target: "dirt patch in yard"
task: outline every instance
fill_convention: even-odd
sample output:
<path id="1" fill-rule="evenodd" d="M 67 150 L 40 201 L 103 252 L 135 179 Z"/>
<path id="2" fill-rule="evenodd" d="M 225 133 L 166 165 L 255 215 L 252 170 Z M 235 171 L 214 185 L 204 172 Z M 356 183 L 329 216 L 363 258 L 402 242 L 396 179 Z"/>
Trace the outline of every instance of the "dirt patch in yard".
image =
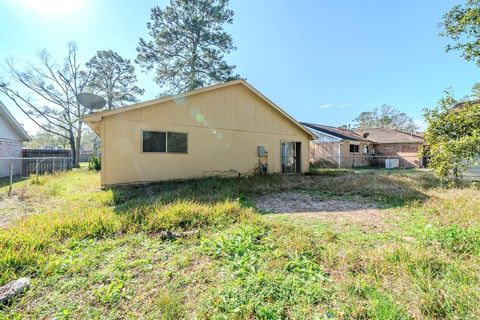
<path id="1" fill-rule="evenodd" d="M 28 215 L 27 210 L 28 205 L 23 198 L 23 194 L 17 194 L 13 193 L 10 197 L 6 195 L 0 195 L 0 228 L 3 228 L 10 224 L 11 222 L 24 216 Z"/>
<path id="2" fill-rule="evenodd" d="M 5 193 L 0 194 L 0 229 L 5 228 L 13 224 L 14 222 L 31 215 L 41 212 L 42 208 L 47 207 L 52 204 L 45 203 L 35 197 L 33 197 L 27 193 L 25 188 L 20 188 L 22 189 L 14 190 L 11 196 L 9 196 Z"/>
<path id="3" fill-rule="evenodd" d="M 387 210 L 381 210 L 373 203 L 362 200 L 325 200 L 320 197 L 303 193 L 286 192 L 282 193 L 266 195 L 257 198 L 256 203 L 257 209 L 270 213 L 284 215 L 293 219 L 313 219 L 328 222 L 338 231 L 357 227 L 366 232 L 382 232 L 390 229 L 391 225 L 387 221 L 392 218 L 391 213 Z"/>

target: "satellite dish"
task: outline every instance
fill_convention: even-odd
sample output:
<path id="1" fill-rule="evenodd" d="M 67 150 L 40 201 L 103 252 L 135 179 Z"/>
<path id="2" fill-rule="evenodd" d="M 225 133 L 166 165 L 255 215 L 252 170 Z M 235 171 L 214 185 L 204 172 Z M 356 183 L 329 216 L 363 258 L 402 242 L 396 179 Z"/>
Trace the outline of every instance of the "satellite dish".
<path id="1" fill-rule="evenodd" d="M 363 134 L 363 138 L 365 138 L 366 139 L 369 135 L 369 133 L 367 132 Z"/>
<path id="2" fill-rule="evenodd" d="M 90 109 L 100 109 L 106 106 L 106 100 L 103 98 L 95 94 L 89 93 L 81 93 L 77 95 L 77 101 L 82 105 Z"/>

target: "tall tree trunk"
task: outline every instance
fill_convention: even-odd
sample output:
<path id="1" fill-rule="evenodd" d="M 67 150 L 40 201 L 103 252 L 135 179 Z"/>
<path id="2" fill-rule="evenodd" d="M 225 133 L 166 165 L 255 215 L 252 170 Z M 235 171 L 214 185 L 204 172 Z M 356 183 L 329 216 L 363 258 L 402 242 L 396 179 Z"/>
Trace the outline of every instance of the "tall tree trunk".
<path id="1" fill-rule="evenodd" d="M 81 145 L 82 127 L 83 122 L 79 120 L 78 127 L 76 141 L 76 145 L 77 147 L 75 151 L 75 158 L 74 167 L 79 168 Z"/>
<path id="2" fill-rule="evenodd" d="M 111 94 L 109 94 L 107 98 L 107 107 L 109 110 L 112 109 L 113 105 L 113 99 Z"/>
<path id="3" fill-rule="evenodd" d="M 76 160 L 76 143 L 72 128 L 71 130 L 70 128 L 69 137 L 69 142 L 71 149 L 72 162 L 72 166 L 75 166 Z"/>

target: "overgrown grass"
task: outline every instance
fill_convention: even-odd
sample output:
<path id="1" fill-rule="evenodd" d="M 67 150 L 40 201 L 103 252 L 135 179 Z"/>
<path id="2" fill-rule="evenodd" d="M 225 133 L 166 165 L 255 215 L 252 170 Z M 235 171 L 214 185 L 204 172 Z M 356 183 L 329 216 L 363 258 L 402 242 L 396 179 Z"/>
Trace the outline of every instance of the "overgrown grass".
<path id="1" fill-rule="evenodd" d="M 240 319 L 477 319 L 480 315 L 480 191 L 473 188 L 443 190 L 427 173 L 409 174 L 346 173 L 317 176 L 279 176 L 232 179 L 208 179 L 101 191 L 98 187 L 98 173 L 77 171 L 20 182 L 14 188 L 23 192 L 18 201 L 34 212 L 35 201 L 43 201 L 38 213 L 0 230 L 0 285 L 20 276 L 32 276 L 32 287 L 25 295 L 0 309 L 0 318 L 69 318 Z M 358 233 L 339 233 L 322 223 L 311 219 L 309 224 L 293 224 L 288 220 L 256 215 L 252 205 L 254 195 L 295 189 L 329 197 L 357 196 L 386 205 L 399 207 L 392 210 L 392 230 L 372 235 L 374 243 Z M 165 232 L 193 231 L 197 232 L 173 239 L 164 237 Z M 317 222 L 322 228 L 313 228 Z"/>
<path id="2" fill-rule="evenodd" d="M 107 208 L 99 209 L 87 209 L 69 212 L 53 213 L 34 216 L 28 218 L 0 233 L 0 282 L 4 283 L 21 275 L 35 273 L 44 265 L 49 254 L 57 251 L 60 243 L 64 245 L 86 239 L 101 239 L 127 233 L 137 232 L 156 233 L 164 231 L 179 231 L 196 230 L 230 225 L 253 217 L 252 209 L 242 208 L 238 202 L 226 202 L 214 204 L 202 204 L 186 201 L 179 201 L 165 206 L 143 206 L 120 215 Z"/>

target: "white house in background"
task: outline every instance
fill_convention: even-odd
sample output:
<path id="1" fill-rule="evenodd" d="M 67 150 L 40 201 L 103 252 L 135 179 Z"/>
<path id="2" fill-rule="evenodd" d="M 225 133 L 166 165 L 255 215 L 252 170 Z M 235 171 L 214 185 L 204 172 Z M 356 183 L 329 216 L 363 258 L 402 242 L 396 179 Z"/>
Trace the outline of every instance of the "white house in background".
<path id="1" fill-rule="evenodd" d="M 0 178 L 9 176 L 10 172 L 10 164 L 9 160 L 2 160 L 1 158 L 22 157 L 22 142 L 31 140 L 30 136 L 27 133 L 8 110 L 0 100 Z M 20 161 L 14 161 L 14 175 L 18 175 L 21 174 L 21 166 Z"/>

